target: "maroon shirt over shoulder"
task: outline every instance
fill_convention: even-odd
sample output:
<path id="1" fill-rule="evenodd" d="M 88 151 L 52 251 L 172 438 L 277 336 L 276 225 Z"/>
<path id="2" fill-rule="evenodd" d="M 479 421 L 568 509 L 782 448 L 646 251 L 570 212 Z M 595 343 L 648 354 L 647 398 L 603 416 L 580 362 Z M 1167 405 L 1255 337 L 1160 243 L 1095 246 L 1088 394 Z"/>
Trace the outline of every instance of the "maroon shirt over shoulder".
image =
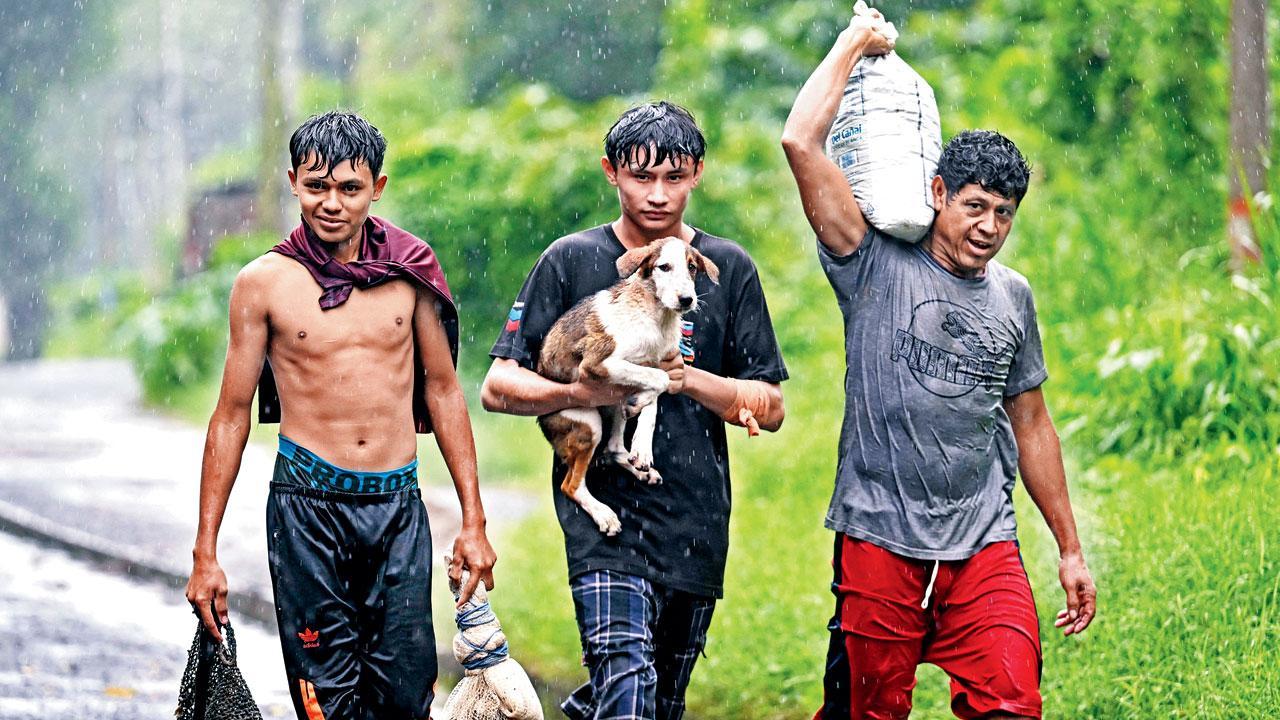
<path id="1" fill-rule="evenodd" d="M 325 310 L 340 306 L 348 299 L 353 287 L 368 288 L 400 277 L 434 293 L 441 302 L 441 317 L 449 341 L 451 356 L 456 367 L 458 350 L 458 314 L 443 272 L 433 251 L 426 242 L 382 218 L 371 216 L 364 223 L 362 243 L 358 259 L 347 263 L 337 262 L 307 225 L 302 223 L 292 231 L 287 239 L 270 250 L 302 263 L 322 289 L 318 304 Z M 281 409 L 273 373 L 269 360 L 264 365 L 259 384 L 259 423 L 280 423 Z M 432 427 L 424 396 L 424 377 L 422 356 L 415 337 L 414 356 L 415 373 L 413 410 L 416 433 L 430 433 Z"/>

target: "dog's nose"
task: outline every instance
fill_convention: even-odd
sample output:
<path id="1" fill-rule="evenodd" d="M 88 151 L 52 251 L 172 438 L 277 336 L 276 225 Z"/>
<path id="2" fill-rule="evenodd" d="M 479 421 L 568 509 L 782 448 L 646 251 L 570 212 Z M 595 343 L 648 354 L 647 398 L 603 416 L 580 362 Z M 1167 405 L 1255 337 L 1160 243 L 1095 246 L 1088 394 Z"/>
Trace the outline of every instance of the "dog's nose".
<path id="1" fill-rule="evenodd" d="M 691 296 L 680 296 L 678 299 L 679 304 L 682 309 L 687 309 L 691 307 L 695 299 Z"/>

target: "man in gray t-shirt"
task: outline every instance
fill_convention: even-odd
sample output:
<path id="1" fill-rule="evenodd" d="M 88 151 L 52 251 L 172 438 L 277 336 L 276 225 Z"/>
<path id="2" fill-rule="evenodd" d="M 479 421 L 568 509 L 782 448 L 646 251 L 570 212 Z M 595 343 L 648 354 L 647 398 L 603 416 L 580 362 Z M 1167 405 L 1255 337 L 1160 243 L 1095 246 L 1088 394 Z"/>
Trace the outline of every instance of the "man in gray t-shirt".
<path id="1" fill-rule="evenodd" d="M 1030 287 L 1020 274 L 992 260 L 982 276 L 958 277 L 950 272 L 923 247 L 899 242 L 871 227 L 856 252 L 839 257 L 819 243 L 819 260 L 836 293 L 845 320 L 848 369 L 845 380 L 846 404 L 836 488 L 826 521 L 828 527 L 908 557 L 931 560 L 964 560 L 992 542 L 1014 540 L 1016 528 L 1011 499 L 1019 450 L 1003 400 L 1038 387 L 1046 378 Z"/>
<path id="2" fill-rule="evenodd" d="M 1035 606 L 1017 548 L 1012 492 L 1018 472 L 1057 541 L 1067 605 L 1054 622 L 1067 636 L 1084 631 L 1095 614 L 1096 590 L 1081 551 L 1068 494 L 1059 441 L 1039 387 L 1047 379 L 1031 289 L 1023 276 L 993 260 L 1007 238 L 1031 174 L 1015 144 L 996 132 L 972 131 L 955 136 L 944 149 L 930 192 L 937 219 L 918 246 L 898 241 L 868 226 L 840 170 L 823 152 L 824 139 L 841 101 L 844 83 L 862 56 L 886 53 L 893 45 L 875 30 L 848 28 L 799 92 L 782 140 L 808 218 L 818 237 L 818 258 L 834 290 L 846 323 L 846 403 L 835 489 L 825 523 L 836 533 L 834 592 L 837 598 L 820 718 L 906 717 L 917 663 L 933 662 L 952 676 L 952 710 L 960 717 L 1040 717 L 1040 642 Z"/>

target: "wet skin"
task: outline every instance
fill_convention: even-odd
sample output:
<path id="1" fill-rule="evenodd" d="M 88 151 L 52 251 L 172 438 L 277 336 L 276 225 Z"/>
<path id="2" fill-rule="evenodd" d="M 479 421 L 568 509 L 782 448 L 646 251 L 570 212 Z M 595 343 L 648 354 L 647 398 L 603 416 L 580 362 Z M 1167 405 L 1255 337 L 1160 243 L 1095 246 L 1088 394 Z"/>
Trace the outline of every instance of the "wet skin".
<path id="1" fill-rule="evenodd" d="M 281 433 L 336 465 L 356 470 L 380 471 L 402 467 L 417 455 L 412 412 L 413 370 L 413 329 L 416 313 L 438 321 L 434 302 L 401 279 L 363 290 L 355 289 L 345 304 L 323 311 L 316 302 L 300 302 L 302 298 L 318 298 L 320 290 L 308 271 L 297 262 L 274 253 L 263 257 L 263 269 L 272 277 L 260 290 L 270 321 L 268 349 L 282 404 Z"/>
<path id="2" fill-rule="evenodd" d="M 355 257 L 358 248 L 352 247 L 359 238 L 362 226 L 370 211 L 371 204 L 379 200 L 387 181 L 387 176 L 383 175 L 375 180 L 368 165 L 364 163 L 354 164 L 348 160 L 330 170 L 327 166 L 310 169 L 315 162 L 313 155 L 307 155 L 295 170 L 290 170 L 288 174 L 293 195 L 298 198 L 303 219 L 321 240 L 335 246 L 331 249 L 336 257 L 345 262 Z"/>
<path id="3" fill-rule="evenodd" d="M 940 176 L 934 176 L 931 188 L 933 203 L 937 214 L 932 227 L 922 246 L 937 262 L 954 275 L 970 278 L 982 276 L 989 261 L 1001 250 L 1011 229 L 1018 207 L 1017 202 L 984 189 L 980 185 L 972 183 L 963 186 L 950 197 Z"/>
<path id="4" fill-rule="evenodd" d="M 626 247 L 631 248 L 642 246 L 655 239 L 672 236 L 692 241 L 695 231 L 683 223 L 683 216 L 691 193 L 700 181 L 704 164 L 700 161 L 695 163 L 689 158 L 666 158 L 662 163 L 643 167 L 634 162 L 620 163 L 616 168 L 607 157 L 601 160 L 607 181 L 617 188 L 622 215 L 613 225 L 615 232 Z"/>
<path id="5" fill-rule="evenodd" d="M 328 311 L 300 298 L 318 297 L 319 288 L 307 270 L 296 261 L 271 252 L 250 268 L 266 282 L 256 283 L 256 303 L 266 313 L 269 336 L 267 350 L 276 377 L 282 408 L 281 433 L 332 463 L 355 470 L 381 471 L 402 467 L 417 455 L 412 419 L 413 361 L 413 325 L 439 319 L 433 301 L 425 297 L 418 317 L 419 292 L 406 281 L 398 280 L 368 289 L 354 289 L 347 302 Z M 339 262 L 348 262 L 359 258 L 363 224 L 386 185 L 386 175 L 374 179 L 368 164 L 346 161 L 334 167 L 311 168 L 314 159 L 307 156 L 289 176 L 292 192 L 298 199 L 303 219 Z"/>
<path id="6" fill-rule="evenodd" d="M 415 458 L 417 444 L 412 409 L 415 340 L 421 353 L 425 378 L 425 400 L 436 423 L 436 440 L 454 482 L 462 509 L 462 528 L 454 544 L 448 575 L 458 580 L 465 568 L 471 571 L 459 602 L 465 602 L 480 581 L 492 590 L 495 555 L 485 535 L 485 518 L 478 491 L 475 451 L 465 399 L 455 373 L 449 344 L 435 296 L 399 278 L 368 289 L 354 288 L 344 304 L 324 312 L 318 302 L 322 289 L 299 262 L 270 251 L 245 267 L 236 278 L 230 297 L 230 334 L 221 391 L 210 422 L 202 469 L 200 517 L 187 596 L 215 637 L 221 637 L 212 617 L 227 618 L 227 580 L 216 558 L 217 533 L 248 437 L 252 402 L 264 360 L 270 358 L 282 407 L 281 433 L 333 464 L 356 471 L 382 471 L 403 467 Z M 332 168 L 309 169 L 313 159 L 305 157 L 289 178 L 303 218 L 338 262 L 358 260 L 364 223 L 386 184 L 386 176 L 374 179 L 368 164 L 346 161 Z"/>

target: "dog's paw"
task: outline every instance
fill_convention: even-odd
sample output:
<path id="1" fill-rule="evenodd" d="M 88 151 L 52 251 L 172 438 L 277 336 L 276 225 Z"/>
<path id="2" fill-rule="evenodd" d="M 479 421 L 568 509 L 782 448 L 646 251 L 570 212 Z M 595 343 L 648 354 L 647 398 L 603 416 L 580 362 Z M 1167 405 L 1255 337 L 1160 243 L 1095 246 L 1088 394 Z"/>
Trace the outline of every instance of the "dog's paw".
<path id="1" fill-rule="evenodd" d="M 645 400 L 647 396 L 639 394 L 628 396 L 622 407 L 622 412 L 625 419 L 629 420 L 639 415 L 639 414 L 647 404 Z"/>
<path id="2" fill-rule="evenodd" d="M 617 535 L 621 529 L 621 522 L 617 515 L 611 509 L 605 508 L 593 516 L 594 519 L 600 532 L 611 537 Z"/>
<path id="3" fill-rule="evenodd" d="M 653 461 L 651 454 L 638 453 L 634 452 L 628 456 L 628 461 L 632 468 L 640 472 L 646 472 L 652 467 Z"/>
<path id="4" fill-rule="evenodd" d="M 648 484 L 656 484 L 661 482 L 661 477 L 657 471 L 652 465 L 648 465 L 642 468 L 636 466 L 633 460 L 634 456 L 627 454 L 615 456 L 615 462 L 639 481 Z"/>
<path id="5" fill-rule="evenodd" d="M 628 466 L 634 476 L 642 482 L 652 485 L 662 482 L 662 477 L 653 464 L 653 458 L 651 453 L 641 452 L 630 454 L 628 461 Z"/>
<path id="6" fill-rule="evenodd" d="M 617 464 L 632 475 L 639 481 L 648 482 L 648 469 L 642 470 L 638 468 L 632 463 L 630 455 L 625 455 L 619 459 Z"/>
<path id="7" fill-rule="evenodd" d="M 648 390 L 656 395 L 666 392 L 670 384 L 670 376 L 664 371 L 658 370 L 647 378 L 646 386 Z"/>

